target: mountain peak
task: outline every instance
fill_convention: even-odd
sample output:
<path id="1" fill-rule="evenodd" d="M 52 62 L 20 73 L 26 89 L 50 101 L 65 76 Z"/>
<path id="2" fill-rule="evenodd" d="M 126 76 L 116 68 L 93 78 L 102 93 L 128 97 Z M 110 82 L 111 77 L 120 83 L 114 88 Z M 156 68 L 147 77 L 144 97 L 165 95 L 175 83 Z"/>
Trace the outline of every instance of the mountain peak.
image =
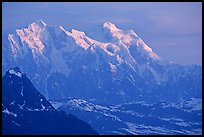
<path id="1" fill-rule="evenodd" d="M 21 78 L 22 76 L 22 74 L 19 68 L 17 67 L 13 67 L 15 68 L 12 68 L 8 70 L 9 74 L 12 74 L 17 76 Z"/>
<path id="2" fill-rule="evenodd" d="M 110 22 L 104 22 L 103 24 L 103 28 L 105 28 L 111 30 L 117 30 L 118 29 L 115 24 L 114 24 Z"/>
<path id="3" fill-rule="evenodd" d="M 37 26 L 45 27 L 47 24 L 41 19 L 38 20 L 33 23 L 35 24 L 39 25 Z"/>
<path id="4" fill-rule="evenodd" d="M 43 20 L 40 19 L 34 22 L 28 26 L 29 29 L 35 31 L 43 30 L 47 25 Z"/>

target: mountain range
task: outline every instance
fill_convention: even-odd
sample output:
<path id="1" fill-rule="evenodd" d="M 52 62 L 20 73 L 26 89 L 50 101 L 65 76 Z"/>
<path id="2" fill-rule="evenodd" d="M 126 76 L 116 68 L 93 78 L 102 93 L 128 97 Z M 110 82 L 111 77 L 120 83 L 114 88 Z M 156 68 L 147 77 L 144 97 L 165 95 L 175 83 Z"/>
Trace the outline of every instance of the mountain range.
<path id="1" fill-rule="evenodd" d="M 184 66 L 164 60 L 158 55 L 132 30 L 123 30 L 118 28 L 110 22 L 106 22 L 94 32 L 86 34 L 84 32 L 73 29 L 69 31 L 65 30 L 62 26 L 47 25 L 43 20 L 39 20 L 29 25 L 25 28 L 16 30 L 16 33 L 8 35 L 7 39 L 3 39 L 2 74 L 10 68 L 17 66 L 28 75 L 36 88 L 48 99 L 62 99 L 68 97 L 77 97 L 83 99 L 97 99 L 99 102 L 112 103 L 116 104 L 134 100 L 145 100 L 153 102 L 158 102 L 162 100 L 173 102 L 177 102 L 188 99 L 201 93 L 202 70 L 201 66 L 195 65 Z M 91 39 L 88 35 L 92 36 Z"/>
<path id="2" fill-rule="evenodd" d="M 29 24 L 26 28 L 17 29 L 14 33 L 10 34 L 6 37 L 2 37 L 2 53 L 3 99 L 2 108 L 4 132 L 7 133 L 6 128 L 12 133 L 20 133 L 24 130 L 32 131 L 26 127 L 34 128 L 33 133 L 37 133 L 43 119 L 47 126 L 43 126 L 41 133 L 58 134 L 75 134 L 76 128 L 65 125 L 71 121 L 75 125 L 86 126 L 85 130 L 79 131 L 79 134 L 143 134 L 202 134 L 202 67 L 198 65 L 185 65 L 176 64 L 171 61 L 165 60 L 156 53 L 142 39 L 134 30 L 123 30 L 119 28 L 114 24 L 110 22 L 105 22 L 91 32 L 85 32 L 73 29 L 67 31 L 63 26 L 50 25 L 41 20 Z M 54 122 L 62 123 L 63 129 L 59 129 L 58 125 L 48 124 Z M 38 117 L 37 113 L 42 113 L 42 119 Z M 6 127 L 6 121 L 9 121 L 9 127 Z M 20 130 L 19 125 L 25 125 Z M 53 118 L 53 122 L 48 120 Z M 28 90 L 24 92 L 24 88 Z M 39 119 L 34 121 L 31 119 Z"/>

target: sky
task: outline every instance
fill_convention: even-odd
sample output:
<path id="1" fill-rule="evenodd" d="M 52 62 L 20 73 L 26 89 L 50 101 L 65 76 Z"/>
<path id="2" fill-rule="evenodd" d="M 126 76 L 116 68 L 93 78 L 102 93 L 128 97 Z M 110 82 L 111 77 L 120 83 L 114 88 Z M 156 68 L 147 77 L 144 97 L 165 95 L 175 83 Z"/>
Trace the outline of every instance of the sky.
<path id="1" fill-rule="evenodd" d="M 86 32 L 89 32 L 100 25 L 107 21 L 114 23 L 118 28 L 126 30 L 131 29 L 135 31 L 139 37 L 141 37 L 146 44 L 153 49 L 153 51 L 159 55 L 164 59 L 170 60 L 178 64 L 187 65 L 193 64 L 202 65 L 202 2 L 64 2 L 2 2 L 2 35 L 6 35 L 13 32 L 17 29 L 26 27 L 31 23 L 41 19 L 46 23 L 52 25 L 60 25 L 68 30 L 75 29 Z"/>

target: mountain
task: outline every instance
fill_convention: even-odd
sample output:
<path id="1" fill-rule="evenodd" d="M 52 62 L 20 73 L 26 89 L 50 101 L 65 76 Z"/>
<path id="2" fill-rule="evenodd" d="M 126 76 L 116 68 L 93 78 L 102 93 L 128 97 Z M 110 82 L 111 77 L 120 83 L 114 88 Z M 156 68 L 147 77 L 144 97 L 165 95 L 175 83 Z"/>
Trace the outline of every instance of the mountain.
<path id="1" fill-rule="evenodd" d="M 112 104 L 119 104 L 134 101 L 146 101 L 154 103 L 162 101 L 166 101 L 176 103 L 189 99 L 200 94 L 202 90 L 202 67 L 197 65 L 184 66 L 172 63 L 164 60 L 158 55 L 132 30 L 124 30 L 120 29 L 114 24 L 109 22 L 105 22 L 94 32 L 87 34 L 81 31 L 73 29 L 69 31 L 65 30 L 62 26 L 55 26 L 49 25 L 41 20 L 39 20 L 29 25 L 25 28 L 16 30 L 16 33 L 8 35 L 7 39 L 3 39 L 2 48 L 2 73 L 12 67 L 17 66 L 27 74 L 38 91 L 48 99 L 57 100 L 64 99 L 68 97 L 75 97 L 87 100 L 96 100 L 100 102 Z"/>
<path id="2" fill-rule="evenodd" d="M 99 104 L 93 101 L 91 102 L 84 100 L 76 98 L 69 98 L 61 100 L 55 101 L 50 101 L 53 106 L 57 109 L 62 110 L 75 115 L 90 124 L 99 134 L 104 135 L 110 134 L 113 135 L 139 135 L 198 135 L 202 135 L 202 103 L 198 102 L 203 98 L 194 98 L 190 100 L 182 102 L 182 105 L 177 104 L 177 105 L 166 102 L 152 103 L 154 104 L 143 101 L 139 102 L 131 102 L 118 105 Z M 189 107 L 185 107 L 190 104 L 191 104 L 195 107 Z M 194 103 L 188 103 L 192 100 Z"/>
<path id="3" fill-rule="evenodd" d="M 22 134 L 20 135 L 29 134 L 40 135 L 45 134 L 43 135 L 52 134 L 58 135 L 75 134 L 88 134 L 86 135 L 99 134 L 94 130 L 92 129 L 90 125 L 89 125 L 83 121 L 72 115 L 59 110 L 56 110 L 33 86 L 29 78 L 25 74 L 20 72 L 19 68 L 15 67 L 16 68 L 9 69 L 6 74 L 2 79 L 2 134 L 6 135 L 7 134 Z"/>

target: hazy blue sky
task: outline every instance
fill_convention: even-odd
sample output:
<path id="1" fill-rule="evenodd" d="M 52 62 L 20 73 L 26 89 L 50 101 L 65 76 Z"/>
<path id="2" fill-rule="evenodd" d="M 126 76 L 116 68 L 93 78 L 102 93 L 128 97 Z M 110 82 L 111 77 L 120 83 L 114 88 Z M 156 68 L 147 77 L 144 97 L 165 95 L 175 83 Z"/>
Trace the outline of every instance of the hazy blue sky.
<path id="1" fill-rule="evenodd" d="M 115 3 L 95 2 L 63 3 L 38 3 L 40 2 L 19 3 L 11 2 L 2 4 L 2 17 L 3 33 L 6 34 L 11 32 L 18 28 L 26 27 L 28 24 L 40 19 L 44 20 L 48 24 L 57 25 L 61 25 L 68 30 L 74 28 L 83 31 L 89 31 L 106 21 L 110 21 L 120 28 L 123 29 L 133 29 L 146 43 L 149 46 L 158 54 L 162 57 L 173 61 L 180 64 L 202 64 L 202 3 L 184 2 L 179 3 L 177 2 L 173 3 L 165 2 L 166 3 L 156 2 L 153 3 L 149 2 L 141 3 L 143 2 L 126 3 L 122 2 Z"/>

